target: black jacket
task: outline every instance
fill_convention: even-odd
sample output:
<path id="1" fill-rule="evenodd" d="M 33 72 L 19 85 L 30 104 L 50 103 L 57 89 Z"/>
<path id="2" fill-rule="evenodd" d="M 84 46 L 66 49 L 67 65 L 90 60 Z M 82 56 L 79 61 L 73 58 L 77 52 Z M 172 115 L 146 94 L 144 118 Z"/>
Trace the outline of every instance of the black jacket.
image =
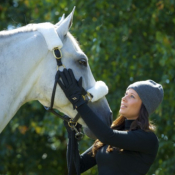
<path id="1" fill-rule="evenodd" d="M 158 140 L 156 136 L 153 132 L 147 132 L 140 129 L 132 131 L 123 131 L 113 130 L 98 118 L 94 112 L 89 108 L 87 104 L 82 104 L 77 110 L 87 125 L 100 141 L 104 143 L 105 145 L 97 151 L 96 157 L 92 157 L 90 153 L 92 146 L 86 151 L 80 155 L 80 169 L 81 173 L 87 170 L 97 164 L 98 170 L 98 175 L 144 175 L 147 173 L 155 158 L 158 150 Z M 107 153 L 106 150 L 109 145 L 123 149 L 122 152 L 115 148 L 114 151 Z M 124 130 L 128 130 L 132 121 L 126 119 L 125 126 Z"/>

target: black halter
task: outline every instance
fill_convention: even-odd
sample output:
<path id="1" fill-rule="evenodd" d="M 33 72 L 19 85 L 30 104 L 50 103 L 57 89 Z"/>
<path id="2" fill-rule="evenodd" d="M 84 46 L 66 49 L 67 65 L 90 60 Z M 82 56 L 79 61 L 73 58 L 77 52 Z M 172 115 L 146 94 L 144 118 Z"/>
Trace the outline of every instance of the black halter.
<path id="1" fill-rule="evenodd" d="M 62 55 L 60 49 L 57 47 L 53 49 L 53 54 L 56 59 L 57 63 L 57 72 L 55 76 L 55 80 L 53 89 L 51 98 L 51 102 L 50 107 L 46 107 L 44 106 L 46 110 L 54 114 L 60 118 L 68 122 L 68 123 L 72 130 L 75 130 L 76 134 L 76 136 L 75 134 L 76 139 L 80 140 L 83 136 L 83 134 L 82 133 L 77 131 L 75 126 L 77 125 L 77 122 L 80 117 L 80 115 L 78 114 L 72 119 L 66 115 L 61 115 L 53 109 L 54 102 L 56 89 L 57 83 L 58 78 L 59 80 L 58 72 L 58 68 L 62 66 L 65 67 L 62 63 L 61 59 L 62 57 Z M 85 100 L 88 101 L 93 97 L 88 93 L 88 92 L 83 89 L 82 95 Z"/>

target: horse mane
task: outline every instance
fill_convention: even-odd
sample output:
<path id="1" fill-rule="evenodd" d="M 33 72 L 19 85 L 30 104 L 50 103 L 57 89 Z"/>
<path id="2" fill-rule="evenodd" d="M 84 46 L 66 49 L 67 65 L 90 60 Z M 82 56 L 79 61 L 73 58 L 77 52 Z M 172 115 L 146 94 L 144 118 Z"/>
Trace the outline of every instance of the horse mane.
<path id="1" fill-rule="evenodd" d="M 35 24 L 29 24 L 25 26 L 24 26 L 14 29 L 10 30 L 6 30 L 0 31 L 0 38 L 5 38 L 11 36 L 13 36 L 17 34 L 28 32 L 36 31 L 37 29 Z M 77 47 L 81 48 L 79 43 L 75 37 L 69 32 L 66 34 L 68 34 L 70 38 L 73 42 L 75 45 L 75 47 Z"/>
<path id="2" fill-rule="evenodd" d="M 0 31 L 0 37 L 4 37 L 9 36 L 20 33 L 29 32 L 37 30 L 36 29 L 33 24 L 28 24 L 28 25 L 15 29 L 10 30 L 6 30 Z"/>

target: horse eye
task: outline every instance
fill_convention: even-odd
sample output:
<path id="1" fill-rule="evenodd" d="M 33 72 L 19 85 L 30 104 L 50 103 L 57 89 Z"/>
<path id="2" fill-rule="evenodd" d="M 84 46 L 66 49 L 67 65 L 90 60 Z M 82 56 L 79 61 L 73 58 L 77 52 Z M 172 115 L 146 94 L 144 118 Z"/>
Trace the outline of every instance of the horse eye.
<path id="1" fill-rule="evenodd" d="M 87 61 L 85 59 L 81 59 L 78 61 L 80 65 L 85 66 L 87 66 Z"/>

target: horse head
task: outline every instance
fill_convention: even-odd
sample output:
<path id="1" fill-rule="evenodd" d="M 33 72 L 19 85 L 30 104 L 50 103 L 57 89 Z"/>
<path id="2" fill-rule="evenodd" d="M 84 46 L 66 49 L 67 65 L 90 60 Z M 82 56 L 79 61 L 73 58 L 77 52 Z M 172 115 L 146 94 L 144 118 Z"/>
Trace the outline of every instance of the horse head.
<path id="1" fill-rule="evenodd" d="M 64 19 L 64 14 L 60 21 L 55 25 L 57 33 L 63 44 L 61 49 L 62 55 L 62 61 L 63 65 L 67 68 L 71 68 L 72 69 L 77 80 L 81 77 L 83 78 L 83 85 L 84 89 L 88 90 L 94 86 L 96 82 L 92 74 L 90 67 L 88 63 L 88 59 L 85 53 L 81 49 L 77 41 L 71 34 L 69 30 L 72 24 L 74 9 L 66 19 Z M 55 77 L 57 64 L 52 52 L 49 52 L 46 56 L 46 60 L 50 61 L 45 64 L 44 71 L 41 75 L 38 83 L 39 87 L 38 88 L 41 94 L 44 94 L 40 100 L 39 99 L 40 103 L 46 106 L 50 106 L 50 100 L 53 88 L 54 80 Z M 74 118 L 77 113 L 73 108 L 72 104 L 68 100 L 62 90 L 59 86 L 57 86 L 54 104 L 53 108 L 58 110 L 72 118 Z M 96 113 L 98 117 L 102 120 L 108 125 L 110 126 L 112 120 L 111 111 L 109 106 L 105 97 L 104 97 L 93 103 L 89 103 L 90 108 Z M 95 138 L 82 119 L 80 118 L 78 122 L 83 125 L 85 134 L 91 138 Z M 61 70 L 62 68 L 58 68 Z"/>

